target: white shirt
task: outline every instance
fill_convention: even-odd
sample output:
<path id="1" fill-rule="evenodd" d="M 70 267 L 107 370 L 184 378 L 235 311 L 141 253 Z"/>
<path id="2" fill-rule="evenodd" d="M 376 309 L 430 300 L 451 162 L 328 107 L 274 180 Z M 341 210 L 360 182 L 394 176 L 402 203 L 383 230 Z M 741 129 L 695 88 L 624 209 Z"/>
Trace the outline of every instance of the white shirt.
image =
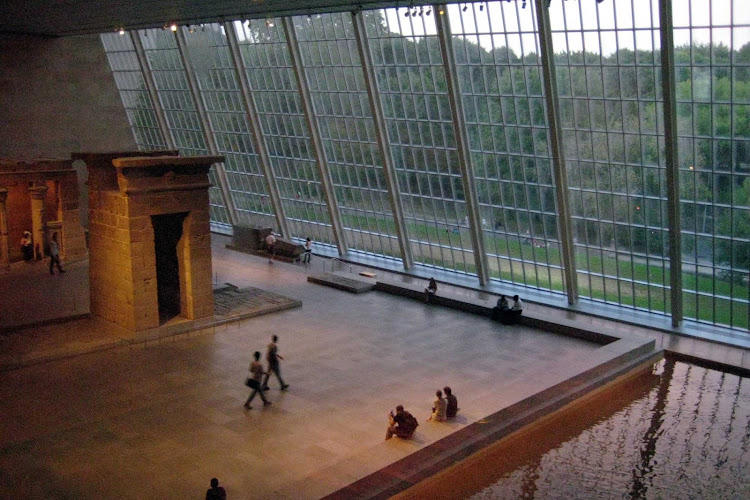
<path id="1" fill-rule="evenodd" d="M 276 239 L 274 235 L 273 234 L 269 234 L 265 239 L 267 246 L 271 246 L 275 244 L 276 243 Z"/>
<path id="2" fill-rule="evenodd" d="M 520 298 L 513 302 L 513 304 L 511 310 L 516 311 L 521 311 L 523 308 L 523 304 Z"/>

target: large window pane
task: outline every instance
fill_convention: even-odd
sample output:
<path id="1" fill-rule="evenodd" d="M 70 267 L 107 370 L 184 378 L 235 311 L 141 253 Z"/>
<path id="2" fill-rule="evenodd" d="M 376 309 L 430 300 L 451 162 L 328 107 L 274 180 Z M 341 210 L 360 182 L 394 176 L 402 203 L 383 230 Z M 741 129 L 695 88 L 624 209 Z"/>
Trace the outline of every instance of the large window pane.
<path id="1" fill-rule="evenodd" d="M 180 154 L 184 156 L 199 155 L 208 155 L 209 151 L 197 112 L 190 93 L 185 71 L 178 52 L 175 34 L 169 30 L 151 29 L 139 32 L 150 68 L 153 74 L 158 94 L 163 105 L 168 125 Z M 216 222 L 229 225 L 229 218 L 222 199 L 213 167 L 209 175 L 212 185 L 209 191 L 211 219 Z"/>
<path id="2" fill-rule="evenodd" d="M 380 18 L 370 17 L 367 28 L 378 87 L 381 94 L 395 166 L 398 175 L 408 233 L 415 262 L 435 267 L 475 274 L 471 240 L 467 227 L 467 215 L 446 87 L 444 68 L 433 16 L 406 15 L 411 9 L 385 9 Z"/>
<path id="3" fill-rule="evenodd" d="M 378 147 L 376 142 L 369 102 L 353 30 L 351 15 L 346 13 L 294 18 L 294 23 L 324 146 L 327 163 L 334 183 L 339 209 L 350 249 L 392 257 L 400 258 L 399 249 Z M 368 19 L 376 17 L 368 15 Z"/>
<path id="4" fill-rule="evenodd" d="M 583 297 L 661 313 L 668 313 L 669 279 L 665 173 L 660 78 L 658 4 L 656 0 L 619 0 L 589 5 L 584 2 L 552 2 L 550 9 L 565 155 L 567 166 L 579 293 Z"/>
<path id="5" fill-rule="evenodd" d="M 563 285 L 556 217 L 555 192 L 548 146 L 547 128 L 534 9 L 525 9 L 517 2 L 472 3 L 465 11 L 458 5 L 448 6 L 460 90 L 463 98 L 474 173 L 481 211 L 481 219 L 492 278 L 519 283 L 548 290 L 562 291 Z"/>
<path id="6" fill-rule="evenodd" d="M 712 2 L 685 0 L 673 13 L 677 90 L 678 152 L 680 175 L 681 220 L 685 316 L 701 321 L 747 329 L 750 310 L 748 306 L 748 271 L 750 260 L 750 20 L 745 3 L 736 1 Z"/>
<path id="7" fill-rule="evenodd" d="M 308 126 L 305 120 L 284 33 L 280 22 L 253 20 L 242 24 L 240 43 L 245 69 L 254 93 L 263 133 L 266 138 L 274 174 L 276 178 L 292 237 L 304 239 L 310 237 L 317 242 L 333 245 L 334 241 L 330 220 L 310 141 Z"/>

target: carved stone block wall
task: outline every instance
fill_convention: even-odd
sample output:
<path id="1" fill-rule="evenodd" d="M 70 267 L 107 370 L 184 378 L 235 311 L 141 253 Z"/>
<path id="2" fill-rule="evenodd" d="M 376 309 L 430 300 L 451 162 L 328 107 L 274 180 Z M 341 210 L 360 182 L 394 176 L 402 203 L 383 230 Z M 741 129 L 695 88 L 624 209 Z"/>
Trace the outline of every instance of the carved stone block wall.
<path id="1" fill-rule="evenodd" d="M 103 191 L 90 186 L 89 203 L 91 312 L 133 331 L 139 331 L 160 326 L 160 315 L 153 215 L 187 214 L 181 222 L 181 237 L 176 247 L 176 257 L 179 268 L 179 315 L 187 319 L 197 319 L 212 316 L 214 312 L 213 295 L 208 187 L 208 171 L 212 163 L 222 161 L 221 157 L 180 157 L 179 156 L 115 158 L 109 168 L 88 163 L 97 187 L 105 187 Z"/>

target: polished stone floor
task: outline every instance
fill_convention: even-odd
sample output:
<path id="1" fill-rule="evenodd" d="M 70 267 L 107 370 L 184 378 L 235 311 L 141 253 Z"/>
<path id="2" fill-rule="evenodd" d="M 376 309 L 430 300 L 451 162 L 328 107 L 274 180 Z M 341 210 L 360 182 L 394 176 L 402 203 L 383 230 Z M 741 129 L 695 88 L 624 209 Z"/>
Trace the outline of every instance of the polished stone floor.
<path id="1" fill-rule="evenodd" d="M 268 264 L 265 259 L 228 251 L 215 245 L 216 281 L 261 288 L 304 301 L 303 307 L 215 328 L 214 333 L 180 336 L 16 369 L 0 374 L 0 422 L 0 498 L 203 498 L 210 477 L 218 477 L 232 498 L 318 498 L 388 464 L 503 406 L 509 397 L 533 388 L 541 380 L 597 347 L 582 341 L 519 328 L 504 329 L 486 319 L 376 293 L 353 295 L 307 283 L 305 276 L 315 268 L 283 263 Z M 248 392 L 242 384 L 252 351 L 264 349 L 272 334 L 279 334 L 283 375 L 292 388 L 282 393 L 273 379 L 269 396 L 274 404 L 268 408 L 241 409 Z M 387 411 L 401 402 L 422 421 L 414 441 L 383 441 Z M 460 398 L 461 418 L 450 424 L 425 422 L 434 390 L 449 383 Z"/>
<path id="2" fill-rule="evenodd" d="M 532 394 L 599 347 L 583 341 L 520 327 L 503 327 L 484 318 L 375 292 L 354 295 L 308 283 L 307 274 L 322 271 L 322 260 L 314 258 L 311 267 L 276 262 L 224 249 L 225 238 L 215 236 L 214 255 L 215 282 L 258 288 L 301 300 L 304 307 L 217 327 L 208 333 L 177 336 L 39 364 L 0 373 L 0 498 L 203 498 L 210 478 L 218 477 L 231 498 L 320 498 L 516 401 L 521 394 Z M 241 409 L 248 392 L 242 384 L 253 350 L 264 350 L 272 334 L 278 334 L 283 376 L 292 387 L 283 393 L 272 379 L 269 408 L 256 403 L 251 411 Z M 387 411 L 402 403 L 422 421 L 414 440 L 384 440 Z M 425 423 L 435 389 L 451 384 L 461 403 L 460 418 L 450 423 Z"/>

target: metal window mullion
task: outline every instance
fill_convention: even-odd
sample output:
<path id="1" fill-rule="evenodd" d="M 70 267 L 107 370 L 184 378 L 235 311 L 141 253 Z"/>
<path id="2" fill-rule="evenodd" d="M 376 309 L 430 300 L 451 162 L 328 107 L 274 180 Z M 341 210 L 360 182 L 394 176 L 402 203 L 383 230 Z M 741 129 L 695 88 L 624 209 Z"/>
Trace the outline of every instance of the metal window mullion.
<path id="1" fill-rule="evenodd" d="M 297 82 L 300 99 L 310 134 L 310 143 L 319 172 L 322 187 L 326 201 L 334 237 L 340 255 L 345 254 L 348 250 L 338 205 L 330 172 L 328 168 L 318 123 L 315 115 L 311 96 L 300 53 L 292 17 L 283 17 L 282 21 L 292 66 Z"/>
<path id="2" fill-rule="evenodd" d="M 267 144 L 261 128 L 260 119 L 257 106 L 245 68 L 244 62 L 242 58 L 234 22 L 224 22 L 224 28 L 228 43 L 228 47 L 233 64 L 233 68 L 239 85 L 243 104 L 251 134 L 251 139 L 266 181 L 268 191 L 278 228 L 281 234 L 287 238 L 291 237 L 277 182 L 274 176 Z"/>
<path id="3" fill-rule="evenodd" d="M 683 318 L 682 295 L 682 266 L 680 224 L 679 178 L 679 166 L 677 152 L 676 86 L 675 81 L 672 5 L 671 0 L 659 0 L 662 74 L 666 174 L 669 233 L 670 284 L 671 288 L 671 314 L 673 327 L 678 327 Z"/>
<path id="4" fill-rule="evenodd" d="M 558 211 L 558 224 L 560 241 L 562 249 L 563 270 L 566 278 L 566 291 L 569 304 L 574 304 L 578 297 L 576 267 L 572 233 L 572 222 L 568 197 L 568 189 L 566 163 L 564 155 L 562 130 L 560 117 L 551 30 L 547 6 L 548 2 L 544 0 L 535 0 L 535 5 L 538 21 L 538 27 L 547 111 L 550 130 L 551 148 L 555 182 L 557 194 L 556 199 Z"/>
<path id="5" fill-rule="evenodd" d="M 175 32 L 177 49 L 183 66 L 190 93 L 191 93 L 210 154 L 216 156 L 220 155 L 216 142 L 216 139 L 211 127 L 206 109 L 199 90 L 197 78 L 189 59 L 187 51 L 187 45 L 182 28 Z M 220 191 L 231 223 L 235 227 L 238 223 L 238 217 L 236 208 L 229 189 L 229 184 L 223 162 L 214 164 L 217 179 L 219 184 Z"/>
<path id="6" fill-rule="evenodd" d="M 138 31 L 130 31 L 129 34 L 136 53 L 148 94 L 152 102 L 158 125 L 164 140 L 165 147 L 168 149 L 175 149 L 175 141 L 167 121 L 164 107 L 156 87 L 155 81 Z"/>
<path id="7" fill-rule="evenodd" d="M 488 261 L 484 246 L 484 238 L 477 193 L 471 160 L 465 118 L 458 81 L 450 27 L 448 16 L 436 15 L 435 20 L 438 38 L 440 45 L 447 86 L 447 91 L 451 113 L 456 143 L 456 147 L 464 190 L 464 197 L 470 222 L 469 226 L 477 275 L 481 286 L 489 284 L 489 270 Z M 435 5 L 432 10 L 446 9 L 445 5 Z"/>

